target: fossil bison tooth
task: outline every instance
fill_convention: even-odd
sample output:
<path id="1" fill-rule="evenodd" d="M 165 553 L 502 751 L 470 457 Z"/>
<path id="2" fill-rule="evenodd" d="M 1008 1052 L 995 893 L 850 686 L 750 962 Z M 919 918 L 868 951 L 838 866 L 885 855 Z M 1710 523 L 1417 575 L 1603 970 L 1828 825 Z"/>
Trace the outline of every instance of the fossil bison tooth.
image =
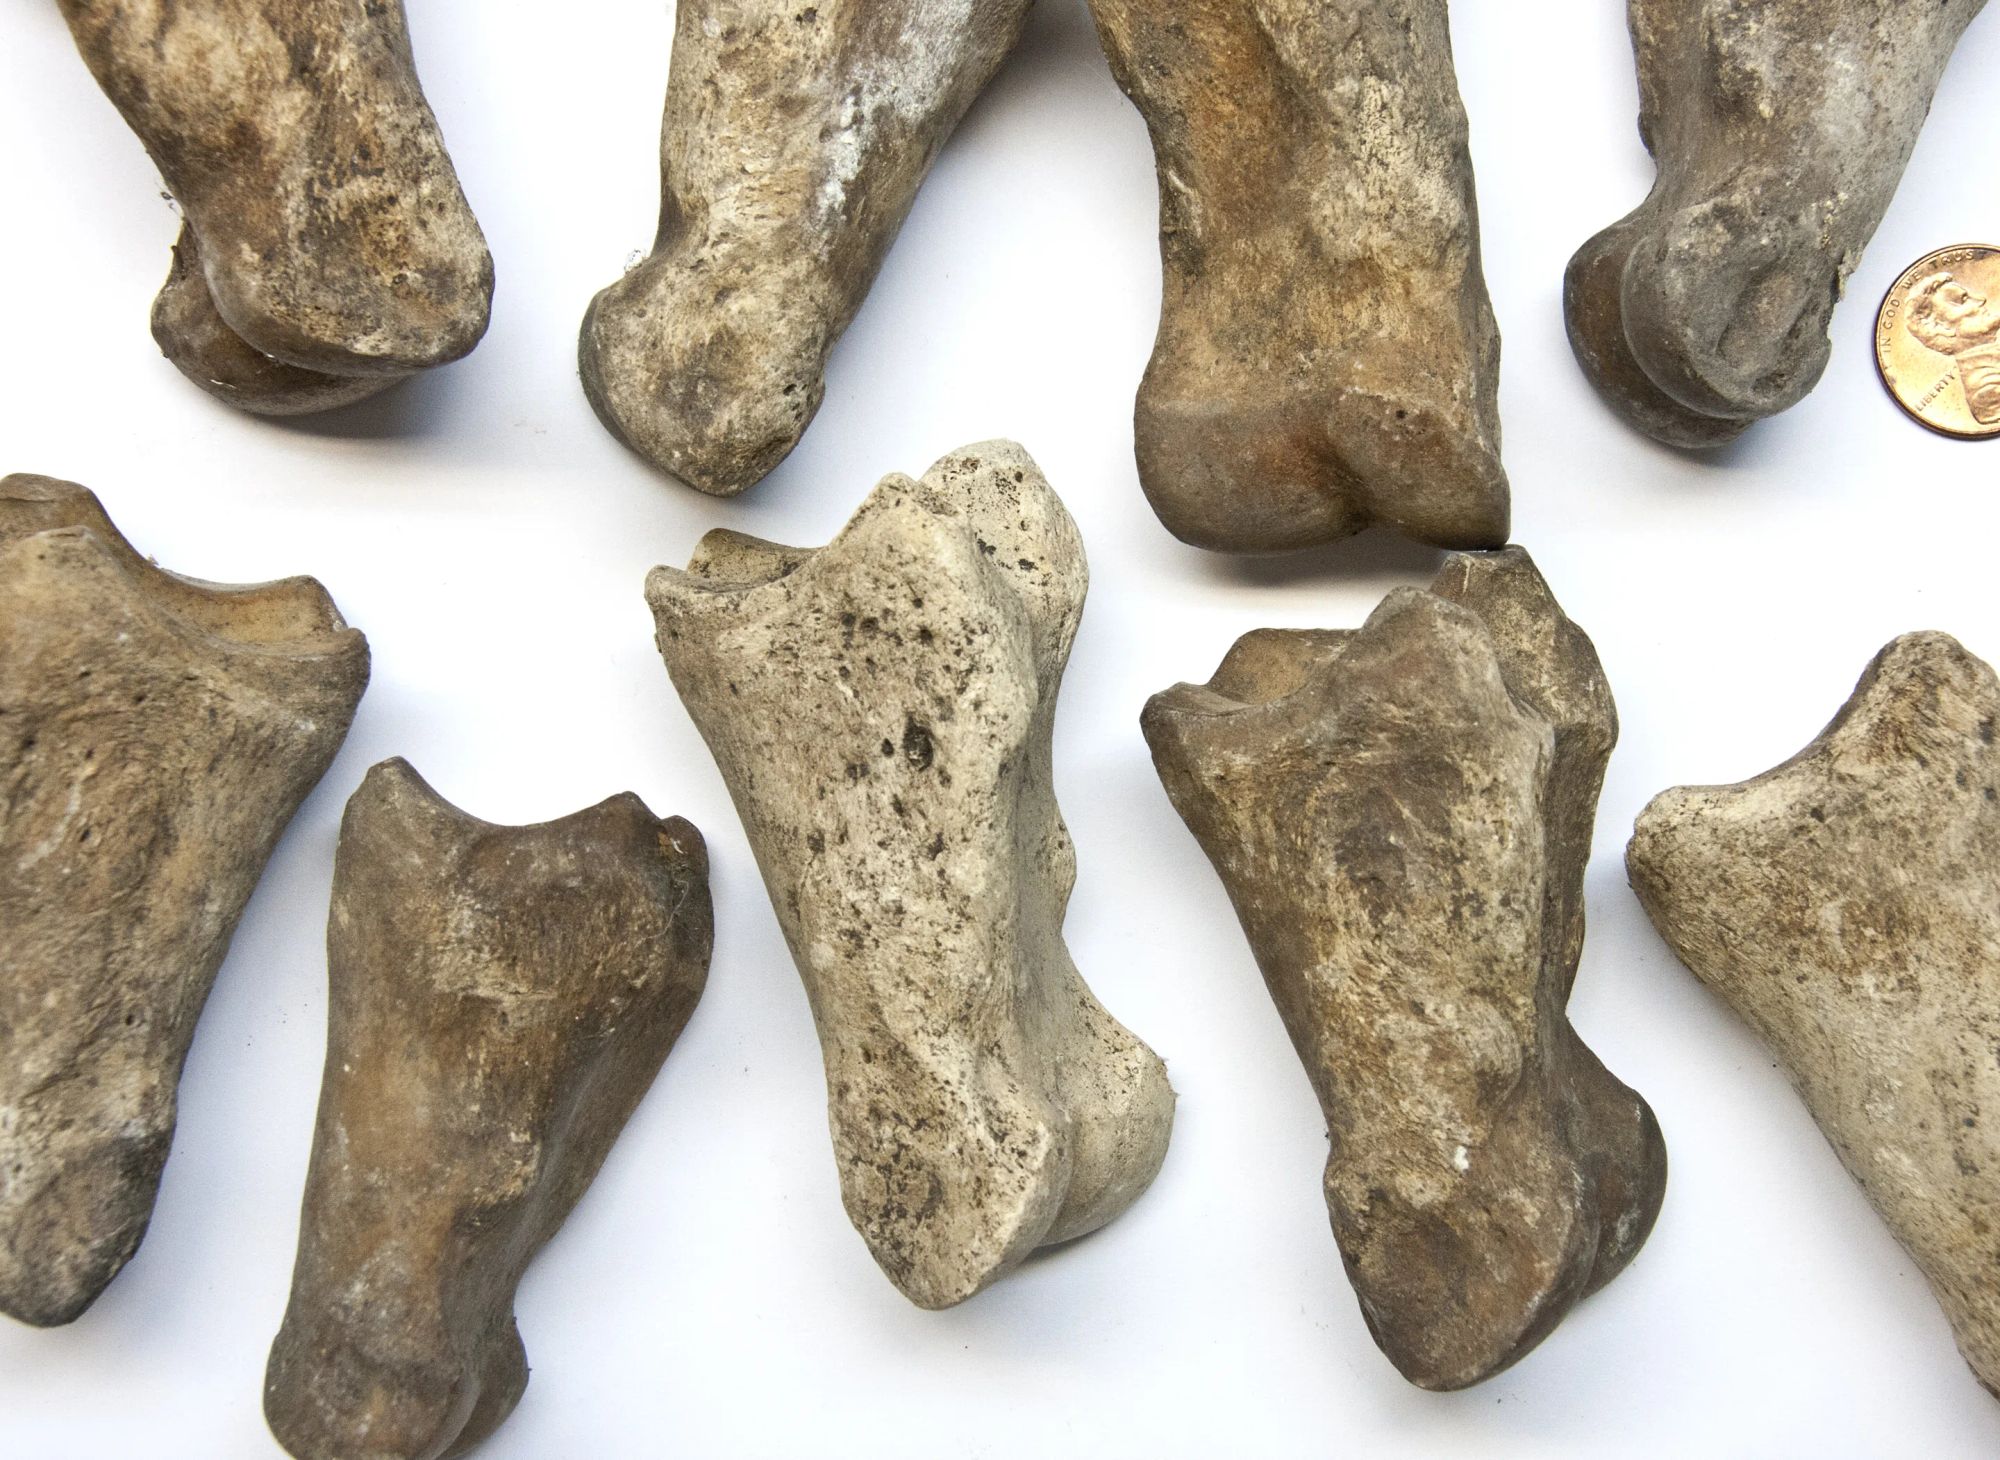
<path id="1" fill-rule="evenodd" d="M 605 427 L 639 455 L 704 492 L 729 497 L 757 483 L 792 451 L 822 402 L 827 356 L 856 314 L 941 147 L 1019 39 L 1032 0 L 826 0 L 804 7 L 775 0 L 683 0 L 678 10 L 661 142 L 662 206 L 653 255 L 595 296 L 582 325 L 578 355 L 584 388 Z"/>
<path id="2" fill-rule="evenodd" d="M 1666 1155 L 1652 1111 L 1580 1041 L 1564 1014 L 1584 940 L 1583 887 L 1596 801 L 1617 728 L 1611 695 L 1588 637 L 1564 616 L 1525 552 L 1453 556 L 1429 591 L 1395 591 L 1358 632 L 1257 632 L 1239 641 L 1208 686 L 1181 685 L 1150 700 L 1142 721 L 1166 790 L 1220 873 L 1325 1114 L 1331 1144 L 1324 1189 L 1342 1259 L 1376 1341 L 1409 1380 L 1431 1390 L 1465 1387 L 1504 1369 L 1542 1341 L 1574 1304 L 1618 1274 L 1648 1236 L 1664 1192 Z"/>
<path id="3" fill-rule="evenodd" d="M 1778 1059 L 1837 1154 L 1926 1277 L 1979 1381 L 2000 1397 L 2000 927 L 2000 682 L 1990 668 L 1942 633 L 1916 633 L 1895 640 L 1878 655 L 1833 723 L 1801 753 L 1770 772 L 1734 786 L 1674 788 L 1655 799 L 1640 817 L 1626 856 L 1632 883 L 1658 930 L 1680 959 L 1748 1024 Z"/>
<path id="4" fill-rule="evenodd" d="M 471 818 L 443 800 L 402 760 L 375 766 L 349 803 L 342 823 L 328 932 L 329 1024 L 327 1057 L 290 1302 L 270 1357 L 264 1408 L 274 1434 L 300 1460 L 430 1460 L 464 1453 L 505 1421 L 527 1384 L 527 1365 L 511 1306 L 524 1269 L 577 1203 L 693 1012 L 704 985 L 713 934 L 704 844 L 689 822 L 657 819 L 630 793 L 542 826 L 500 827 Z"/>
<path id="5" fill-rule="evenodd" d="M 201 1010 L 239 918 L 281 833 L 340 748 L 368 677 L 368 648 L 313 579 L 223 588 L 156 569 L 125 543 L 88 490 L 70 483 L 20 474 L 0 481 L 0 1059 L 0 1311 L 39 1326 L 75 1320 L 135 1252 L 149 1219 L 175 1124 L 177 1082 Z"/>
<path id="6" fill-rule="evenodd" d="M 1845 283 L 1889 206 L 1952 50 L 1986 0 L 1938 0 L 1916 6 L 1885 0 L 1629 0 L 1629 14 L 1641 85 L 1640 133 L 1658 165 L 1658 180 L 1641 207 L 1585 244 L 1569 265 L 1564 304 L 1577 359 L 1605 398 L 1632 426 L 1665 443 L 1689 449 L 1716 446 L 1803 399 L 1818 381 L 1829 358 L 1828 322 Z"/>
<path id="7" fill-rule="evenodd" d="M 1466 119 L 1456 87 L 1444 0 L 1266 0 L 1184 7 L 1130 0 L 1090 0 L 1115 75 L 1148 122 L 1158 163 L 1164 291 L 1158 337 L 1136 404 L 1139 478 L 1157 514 L 1176 536 L 1201 547 L 1243 552 L 1287 550 L 1335 540 L 1377 523 L 1449 548 L 1498 548 L 1508 539 L 1509 491 L 1500 459 L 1499 340 L 1482 273 Z"/>
<path id="8" fill-rule="evenodd" d="M 416 77 L 401 0 L 358 5 L 335 0 L 59 0 L 84 61 L 158 165 L 186 220 L 173 271 L 154 310 L 154 332 L 168 358 L 205 389 L 244 408 L 284 414 L 339 404 L 471 351 L 487 326 L 493 267 Z M 314 380 L 316 375 L 370 380 L 342 387 Z"/>
<path id="9" fill-rule="evenodd" d="M 1149 1185 L 1165 1154 L 1174 1103 L 1162 1061 L 1103 1010 L 1072 964 L 1060 932 L 1076 861 L 1051 788 L 1051 734 L 1057 692 L 1080 615 L 1088 576 L 1076 527 L 1030 457 L 1012 442 L 973 446 L 936 464 L 922 480 L 888 476 L 829 547 L 798 551 L 720 531 L 705 537 L 686 572 L 656 568 L 647 585 L 663 657 L 734 798 L 815 1013 L 826 1066 L 830 1120 L 845 1208 L 886 1274 L 915 1303 L 933 1309 L 966 1300 L 1039 1247 L 1085 1234 L 1116 1217 Z"/>

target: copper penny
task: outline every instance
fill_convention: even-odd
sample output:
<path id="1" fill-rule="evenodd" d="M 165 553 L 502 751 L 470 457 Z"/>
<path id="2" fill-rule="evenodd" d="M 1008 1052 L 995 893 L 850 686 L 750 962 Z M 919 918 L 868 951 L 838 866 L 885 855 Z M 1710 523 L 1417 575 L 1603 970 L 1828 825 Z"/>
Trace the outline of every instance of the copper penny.
<path id="1" fill-rule="evenodd" d="M 1943 248 L 1926 256 L 1907 269 L 1886 296 L 1876 323 L 1875 351 L 1881 378 L 1901 408 L 1932 431 L 1962 439 L 2000 437 L 2000 246 L 1969 244 Z"/>

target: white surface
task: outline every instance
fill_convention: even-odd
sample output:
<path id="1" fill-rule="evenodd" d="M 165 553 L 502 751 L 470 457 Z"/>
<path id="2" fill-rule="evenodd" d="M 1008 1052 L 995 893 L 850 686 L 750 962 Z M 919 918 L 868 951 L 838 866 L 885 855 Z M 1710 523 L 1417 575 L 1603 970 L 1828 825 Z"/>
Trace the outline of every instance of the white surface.
<path id="1" fill-rule="evenodd" d="M 0 437 L 5 466 L 85 481 L 136 545 L 177 571 L 228 581 L 313 572 L 372 641 L 375 676 L 346 749 L 286 836 L 238 933 L 195 1042 L 157 1215 L 140 1254 L 81 1322 L 57 1332 L 0 1324 L 0 1455 L 26 1460 L 268 1460 L 261 1371 L 285 1301 L 324 1040 L 322 935 L 338 811 L 370 763 L 404 754 L 450 799 L 491 820 L 547 819 L 626 787 L 701 826 L 713 850 L 719 937 L 707 999 L 590 1194 L 527 1276 L 517 1306 L 535 1377 L 490 1460 L 704 1456 L 1970 1456 L 2000 1449 L 2000 1408 L 1971 1379 L 1922 1283 L 1756 1043 L 1669 957 L 1624 884 L 1621 849 L 1637 809 L 1667 784 L 1746 777 L 1797 750 L 1841 704 L 1870 654 L 1897 631 L 1936 626 L 2000 656 L 1989 542 L 2000 527 L 2000 446 L 1947 443 L 1906 422 L 1877 388 L 1868 351 L 1873 305 L 1905 263 L 1936 245 L 2000 234 L 1989 164 L 2000 112 L 2000 20 L 1974 25 L 1892 213 L 1853 283 L 1827 380 L 1807 403 L 1710 461 L 1683 459 L 1624 430 L 1592 396 L 1563 343 L 1558 289 L 1570 250 L 1644 193 L 1631 60 L 1617 0 L 1459 5 L 1456 36 L 1485 209 L 1487 270 L 1507 343 L 1504 402 L 1517 531 L 1606 660 L 1626 727 L 1603 800 L 1575 1022 L 1609 1065 L 1657 1107 L 1674 1167 L 1663 1219 L 1636 1264 L 1516 1369 L 1465 1395 L 1434 1397 L 1406 1386 L 1371 1344 L 1338 1264 L 1318 1186 L 1325 1141 L 1314 1103 L 1218 883 L 1156 784 L 1135 720 L 1148 693 L 1208 675 L 1237 633 L 1261 625 L 1356 625 L 1389 586 L 1428 580 L 1433 555 L 1373 537 L 1286 563 L 1228 561 L 1176 544 L 1146 509 L 1130 459 L 1129 409 L 1157 317 L 1156 191 L 1143 126 L 1111 82 L 1080 0 L 1042 0 L 1025 44 L 944 155 L 862 315 L 835 357 L 826 407 L 798 453 L 747 499 L 721 504 L 656 477 L 597 427 L 574 379 L 574 332 L 586 300 L 652 237 L 669 6 L 415 0 L 411 22 L 425 83 L 499 264 L 493 331 L 470 360 L 343 415 L 293 427 L 242 418 L 190 388 L 153 350 L 145 318 L 177 225 L 150 164 L 78 61 L 52 4 L 12 5 L 0 58 Z M 921 1314 L 882 1279 L 840 1211 L 809 1012 L 724 791 L 652 648 L 641 577 L 720 524 L 802 544 L 825 542 L 879 476 L 997 434 L 1027 443 L 1083 525 L 1095 581 L 1057 725 L 1057 783 L 1081 861 L 1068 938 L 1105 1003 L 1168 1058 L 1182 1100 L 1175 1143 L 1156 1187 L 1103 1234 L 1027 1266 L 957 1312 Z"/>

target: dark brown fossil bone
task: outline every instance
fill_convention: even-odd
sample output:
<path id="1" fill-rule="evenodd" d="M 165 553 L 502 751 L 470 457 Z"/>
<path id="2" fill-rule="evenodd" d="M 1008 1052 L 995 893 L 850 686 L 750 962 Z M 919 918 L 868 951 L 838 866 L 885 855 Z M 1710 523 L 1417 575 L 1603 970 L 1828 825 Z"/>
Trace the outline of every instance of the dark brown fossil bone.
<path id="1" fill-rule="evenodd" d="M 639 455 L 705 493 L 733 496 L 760 481 L 792 451 L 823 401 L 828 355 L 860 307 L 938 152 L 1018 40 L 1032 0 L 684 0 L 679 6 L 661 141 L 662 208 L 652 256 L 598 294 L 582 325 L 578 360 L 585 389 L 603 424 Z"/>
<path id="2" fill-rule="evenodd" d="M 171 273 L 154 308 L 153 329 L 164 353 L 197 385 L 246 410 L 287 415 L 346 403 L 471 351 L 487 326 L 493 266 L 415 75 L 401 0 L 59 0 L 83 58 L 157 164 L 186 221 Z"/>
<path id="3" fill-rule="evenodd" d="M 311 578 L 241 588 L 205 584 L 163 572 L 132 551 L 85 488 L 38 476 L 0 480 L 0 1311 L 41 1326 L 76 1319 L 130 1258 L 144 1234 L 174 1130 L 177 1083 L 200 1012 L 240 916 L 282 831 L 341 745 L 368 677 L 368 648 Z"/>
<path id="4" fill-rule="evenodd" d="M 1641 84 L 1640 132 L 1659 169 L 1654 189 L 1638 209 L 1585 244 L 1569 265 L 1565 299 L 1570 337 L 1578 359 L 1608 403 L 1636 428 L 1670 445 L 1695 449 L 1725 444 L 1754 422 L 1796 405 L 1818 382 L 1830 356 L 1828 321 L 1849 277 L 1890 204 L 1951 54 L 1983 0 L 1630 0 L 1629 13 Z"/>
<path id="5" fill-rule="evenodd" d="M 264 1405 L 273 1433 L 300 1460 L 431 1460 L 468 1451 L 508 1417 L 527 1383 L 527 1365 L 511 1307 L 523 1271 L 580 1199 L 693 1012 L 705 981 L 713 934 L 705 848 L 697 829 L 681 819 L 658 820 L 630 793 L 545 825 L 504 828 L 473 819 L 445 802 L 402 760 L 375 766 L 349 803 L 342 827 L 328 935 L 330 998 L 327 1060 L 290 1305 L 271 1354 Z"/>
<path id="6" fill-rule="evenodd" d="M 1483 279 L 1466 118 L 1456 88 L 1444 0 L 1212 0 L 1171 6 L 1142 0 L 1091 0 L 1112 69 L 1149 124 L 1159 171 L 1164 293 L 1159 334 L 1136 404 L 1136 444 L 1141 483 L 1165 526 L 1190 544 L 1227 551 L 1272 552 L 1332 541 L 1377 523 L 1447 548 L 1497 548 L 1508 538 L 1509 488 L 1499 457 L 1499 338 Z"/>
<path id="7" fill-rule="evenodd" d="M 1465 1387 L 1508 1367 L 1546 1337 L 1575 1303 L 1622 1271 L 1648 1235 L 1665 1191 L 1665 1151 L 1651 1110 L 1580 1041 L 1564 1014 L 1584 941 L 1583 887 L 1596 801 L 1617 728 L 1610 692 L 1588 638 L 1564 616 L 1525 552 L 1453 556 L 1429 591 L 1397 590 L 1358 632 L 1258 632 L 1239 641 L 1208 686 L 1181 685 L 1152 699 L 1142 722 L 1173 803 L 1216 864 L 1325 1113 L 1331 1146 L 1324 1188 L 1342 1258 L 1375 1339 L 1410 1381 L 1433 1390 Z"/>

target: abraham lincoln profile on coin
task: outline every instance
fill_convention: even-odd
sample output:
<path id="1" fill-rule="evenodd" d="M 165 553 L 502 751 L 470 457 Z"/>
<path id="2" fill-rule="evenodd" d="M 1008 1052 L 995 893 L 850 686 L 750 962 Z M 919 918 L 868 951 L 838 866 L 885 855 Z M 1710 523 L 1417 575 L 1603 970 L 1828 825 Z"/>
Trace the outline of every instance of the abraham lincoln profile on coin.
<path id="1" fill-rule="evenodd" d="M 2000 424 L 2000 306 L 1964 284 L 1948 270 L 1929 275 L 1910 291 L 1905 323 L 1909 332 L 1927 348 L 1955 359 L 1969 409 L 1982 425 Z"/>

